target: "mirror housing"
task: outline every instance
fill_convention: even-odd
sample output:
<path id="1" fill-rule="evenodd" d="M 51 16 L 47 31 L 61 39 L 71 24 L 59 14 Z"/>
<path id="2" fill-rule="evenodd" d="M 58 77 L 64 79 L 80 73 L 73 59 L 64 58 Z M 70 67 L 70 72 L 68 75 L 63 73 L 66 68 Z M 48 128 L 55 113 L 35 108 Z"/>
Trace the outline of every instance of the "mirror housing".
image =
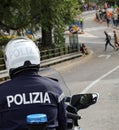
<path id="1" fill-rule="evenodd" d="M 77 111 L 81 109 L 84 109 L 90 106 L 91 105 L 95 104 L 96 103 L 99 96 L 99 94 L 95 93 L 89 93 L 87 94 L 77 94 L 72 96 L 71 101 L 72 102 L 70 102 L 72 106 L 74 106 L 77 110 Z"/>
<path id="2" fill-rule="evenodd" d="M 71 99 L 71 98 L 72 97 L 69 96 L 65 97 L 65 102 L 66 102 L 70 103 Z"/>

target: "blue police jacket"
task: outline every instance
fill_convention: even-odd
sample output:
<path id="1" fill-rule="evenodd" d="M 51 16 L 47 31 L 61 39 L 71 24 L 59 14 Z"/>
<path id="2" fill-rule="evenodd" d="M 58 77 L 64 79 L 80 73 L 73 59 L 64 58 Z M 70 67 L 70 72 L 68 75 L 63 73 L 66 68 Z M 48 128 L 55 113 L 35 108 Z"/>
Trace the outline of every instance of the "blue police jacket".
<path id="1" fill-rule="evenodd" d="M 63 93 L 60 87 L 57 82 L 53 80 L 46 77 L 39 76 L 35 71 L 25 71 L 18 74 L 10 80 L 4 83 L 0 84 L 0 130 L 25 130 L 27 129 L 26 116 L 30 114 L 41 113 L 43 113 L 47 115 L 48 121 L 48 128 L 54 128 L 58 126 L 59 126 L 59 129 L 64 130 L 65 130 L 66 126 L 66 115 L 64 99 Z"/>

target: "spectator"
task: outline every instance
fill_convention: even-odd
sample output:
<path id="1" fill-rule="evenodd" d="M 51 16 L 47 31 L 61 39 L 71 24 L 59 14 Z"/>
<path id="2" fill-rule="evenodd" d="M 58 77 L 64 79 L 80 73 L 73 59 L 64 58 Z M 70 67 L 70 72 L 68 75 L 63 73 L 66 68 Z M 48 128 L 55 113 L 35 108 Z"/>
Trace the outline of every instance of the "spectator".
<path id="1" fill-rule="evenodd" d="M 74 25 L 70 28 L 70 32 L 73 34 L 78 34 L 80 32 L 79 27 L 80 26 Z"/>
<path id="2" fill-rule="evenodd" d="M 26 33 L 28 38 L 31 39 L 33 38 L 33 34 L 31 30 L 27 30 Z"/>
<path id="3" fill-rule="evenodd" d="M 99 12 L 99 10 L 96 10 L 96 18 L 100 23 L 101 20 Z"/>
<path id="4" fill-rule="evenodd" d="M 118 40 L 118 38 L 115 30 L 113 31 L 114 33 L 114 45 L 117 51 L 119 49 Z"/>
<path id="5" fill-rule="evenodd" d="M 107 46 L 108 44 L 115 49 L 115 48 L 111 43 L 111 37 L 105 30 L 104 33 L 106 37 L 105 42 L 106 40 L 105 47 L 105 52 L 107 50 Z"/>
<path id="6" fill-rule="evenodd" d="M 83 32 L 84 20 L 82 16 L 79 18 L 79 20 L 81 31 L 82 32 Z"/>
<path id="7" fill-rule="evenodd" d="M 118 15 L 116 11 L 113 12 L 113 19 L 115 28 L 116 27 L 118 26 Z"/>
<path id="8" fill-rule="evenodd" d="M 112 23 L 112 13 L 109 11 L 106 12 L 106 18 L 107 26 L 108 28 L 111 21 Z"/>
<path id="9" fill-rule="evenodd" d="M 89 53 L 87 48 L 85 44 L 83 42 L 80 46 L 80 50 L 83 54 L 88 55 Z"/>

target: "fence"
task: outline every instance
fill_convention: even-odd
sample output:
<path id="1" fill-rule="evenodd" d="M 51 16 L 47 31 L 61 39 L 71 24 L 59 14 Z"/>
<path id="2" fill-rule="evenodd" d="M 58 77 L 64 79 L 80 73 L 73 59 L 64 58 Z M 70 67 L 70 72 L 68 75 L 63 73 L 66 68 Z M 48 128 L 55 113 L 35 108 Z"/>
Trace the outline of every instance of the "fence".
<path id="1" fill-rule="evenodd" d="M 41 61 L 52 58 L 64 55 L 69 54 L 74 52 L 78 52 L 78 45 L 74 46 L 66 47 L 51 49 L 41 51 Z M 3 56 L 0 58 L 0 71 L 5 70 L 6 69 Z"/>

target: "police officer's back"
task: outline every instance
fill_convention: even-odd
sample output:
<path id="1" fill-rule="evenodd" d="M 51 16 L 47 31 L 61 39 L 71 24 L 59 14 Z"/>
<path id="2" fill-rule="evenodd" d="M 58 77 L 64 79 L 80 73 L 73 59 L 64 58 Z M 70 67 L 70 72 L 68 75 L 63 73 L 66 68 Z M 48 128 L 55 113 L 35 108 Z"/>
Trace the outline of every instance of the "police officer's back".
<path id="1" fill-rule="evenodd" d="M 0 84 L 0 130 L 25 130 L 27 129 L 26 118 L 27 115 L 35 113 L 43 113 L 47 115 L 48 119 L 48 129 L 52 130 L 56 130 L 54 129 L 59 126 L 59 129 L 65 130 L 66 126 L 66 116 L 65 111 L 64 98 L 63 93 L 59 86 L 57 82 L 53 80 L 46 77 L 39 76 L 38 74 L 40 62 L 40 53 L 36 45 L 30 39 L 24 38 L 18 38 L 11 40 L 6 47 L 5 52 L 5 58 L 6 66 L 10 75 L 11 78 L 12 79 L 2 84 Z"/>

